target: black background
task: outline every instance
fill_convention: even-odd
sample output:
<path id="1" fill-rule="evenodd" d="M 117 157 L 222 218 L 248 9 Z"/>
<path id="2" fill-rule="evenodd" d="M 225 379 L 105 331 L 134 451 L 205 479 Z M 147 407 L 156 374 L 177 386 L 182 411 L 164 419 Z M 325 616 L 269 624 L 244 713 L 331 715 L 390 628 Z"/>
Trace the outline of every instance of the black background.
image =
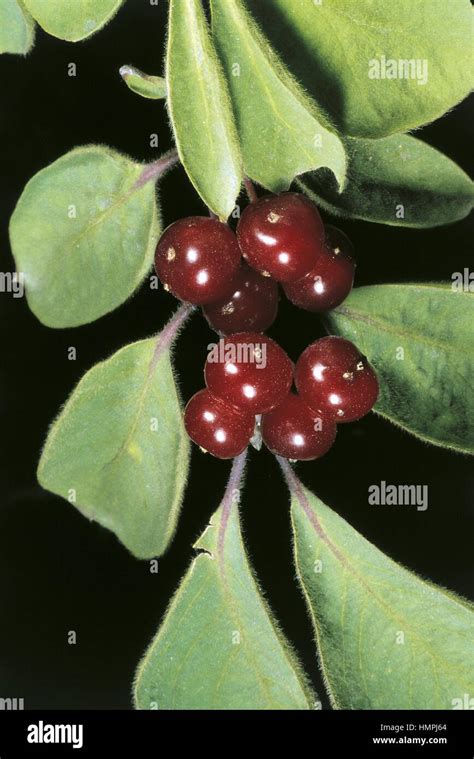
<path id="1" fill-rule="evenodd" d="M 150 574 L 148 563 L 133 559 L 110 532 L 84 519 L 70 504 L 38 488 L 34 472 L 48 426 L 84 371 L 125 344 L 157 332 L 177 306 L 173 298 L 162 291 L 152 293 L 146 283 L 130 302 L 95 323 L 72 330 L 51 330 L 38 323 L 24 300 L 1 294 L 0 406 L 2 417 L 0 543 L 0 697 L 25 698 L 25 708 L 131 708 L 131 683 L 135 667 L 156 629 L 169 598 L 193 555 L 191 546 L 219 502 L 230 465 L 193 450 L 192 472 L 175 541 L 159 564 L 159 575 Z M 76 145 L 103 142 L 141 161 L 150 161 L 172 146 L 165 106 L 130 93 L 118 75 L 119 66 L 129 62 L 150 73 L 161 73 L 167 3 L 150 6 L 148 0 L 129 0 L 112 22 L 92 39 L 73 46 L 38 31 L 36 45 L 28 58 L 6 55 L 0 59 L 1 233 L 2 271 L 14 271 L 8 240 L 8 220 L 28 178 Z M 364 421 L 340 428 L 336 447 L 321 461 L 298 466 L 301 478 L 327 503 L 388 555 L 424 576 L 466 596 L 472 595 L 472 465 L 466 457 L 426 445 L 371 414 Z M 242 512 L 247 545 L 269 601 L 320 694 L 324 691 L 318 672 L 311 630 L 292 567 L 287 494 L 274 459 L 264 451 L 251 454 Z M 466 220 L 450 227 L 425 231 L 404 230 L 360 222 L 340 222 L 355 244 L 358 256 L 357 285 L 399 281 L 450 280 L 452 273 L 472 264 L 469 249 L 473 223 Z M 445 152 L 467 171 L 473 101 L 464 103 L 442 120 L 419 131 L 418 136 Z M 176 366 L 184 399 L 203 386 L 202 370 L 206 347 L 214 335 L 196 314 L 181 337 L 176 353 Z M 295 360 L 306 345 L 323 333 L 317 318 L 282 302 L 278 318 L 270 332 Z M 411 507 L 369 507 L 367 487 L 381 482 L 429 485 L 429 509 L 422 513 Z M 185 215 L 206 212 L 180 168 L 168 176 L 160 189 L 165 224 Z M 150 133 L 159 133 L 160 149 L 150 149 Z M 68 630 L 76 630 L 78 645 L 67 645 Z M 68 346 L 76 346 L 78 361 L 67 360 Z M 77 77 L 68 77 L 68 63 L 77 64 Z"/>

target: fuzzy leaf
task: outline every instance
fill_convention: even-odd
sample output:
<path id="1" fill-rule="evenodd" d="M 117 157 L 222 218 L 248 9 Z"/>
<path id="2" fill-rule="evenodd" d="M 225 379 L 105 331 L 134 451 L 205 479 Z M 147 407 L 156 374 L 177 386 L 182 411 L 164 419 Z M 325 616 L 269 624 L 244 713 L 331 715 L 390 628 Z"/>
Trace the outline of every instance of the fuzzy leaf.
<path id="1" fill-rule="evenodd" d="M 41 322 L 50 327 L 72 327 L 90 322 L 118 307 L 133 293 L 143 280 L 151 264 L 159 230 L 159 222 L 153 182 L 137 185 L 144 167 L 107 148 L 91 146 L 72 150 L 38 173 L 28 182 L 18 202 L 10 222 L 10 239 L 18 271 L 24 273 L 27 299 L 30 307 Z"/>
<path id="2" fill-rule="evenodd" d="M 42 487 L 67 499 L 84 515 L 113 531 L 125 546 L 138 558 L 149 558 L 164 553 L 173 535 L 186 481 L 189 458 L 189 441 L 183 425 L 181 408 L 170 364 L 169 346 L 166 340 L 147 339 L 128 345 L 87 372 L 74 391 L 50 430 L 38 469 L 38 478 Z"/>
<path id="3" fill-rule="evenodd" d="M 26 54 L 33 48 L 35 33 L 35 26 L 33 20 L 30 15 L 25 9 L 22 3 L 17 0 L 0 0 L 0 53 Z"/>
<path id="4" fill-rule="evenodd" d="M 241 156 L 226 82 L 212 44 L 200 0 L 170 0 L 170 10 L 166 73 L 169 108 L 179 155 L 191 181 L 206 205 L 224 221 L 233 210 L 236 198 L 240 191 L 242 176 Z"/>
<path id="5" fill-rule="evenodd" d="M 104 26 L 115 14 L 125 0 L 23 0 L 26 7 L 38 23 L 47 33 L 64 40 L 75 42 L 88 38 Z"/>
<path id="6" fill-rule="evenodd" d="M 374 365 L 379 377 L 381 391 L 375 410 L 386 418 L 427 442 L 466 453 L 474 453 L 474 398 L 470 389 L 474 370 L 474 294 L 445 285 L 427 284 L 408 284 L 372 286 L 355 289 L 343 304 L 327 315 L 328 324 L 333 331 L 353 341 Z"/>
<path id="7" fill-rule="evenodd" d="M 152 99 L 162 99 L 166 98 L 166 82 L 164 78 L 159 76 L 153 76 L 145 74 L 133 66 L 126 65 L 121 67 L 119 72 L 129 89 L 145 98 Z"/>
<path id="8" fill-rule="evenodd" d="M 474 693 L 474 660 L 472 646 L 474 631 L 474 606 L 454 594 L 423 580 L 390 559 L 299 483 L 291 508 L 297 572 L 314 626 L 322 669 L 333 706 L 344 709 L 445 709 L 462 708 L 464 694 Z"/>
<path id="9" fill-rule="evenodd" d="M 208 528 L 194 546 L 199 552 L 183 579 L 158 631 L 137 671 L 135 686 L 135 702 L 138 709 L 218 709 L 223 710 L 312 709 L 314 702 L 288 644 L 274 621 L 254 578 L 244 550 L 237 507 L 233 504 L 228 520 L 223 506 L 215 513 Z"/>
<path id="10" fill-rule="evenodd" d="M 454 162 L 432 147 L 413 137 L 405 135 L 396 135 L 378 140 L 346 139 L 346 145 L 349 161 L 346 187 L 340 194 L 333 180 L 321 172 L 310 173 L 298 181 L 301 189 L 329 212 L 336 215 L 391 225 L 419 228 L 434 227 L 454 222 L 465 217 L 472 208 L 474 200 L 474 183 Z"/>
<path id="11" fill-rule="evenodd" d="M 308 91 L 327 112 L 345 135 L 376 138 L 407 131 L 438 118 L 468 95 L 472 85 L 472 10 L 469 0 L 356 0 L 272 0 L 272 2 L 250 3 L 251 7 L 286 63 Z"/>
<path id="12" fill-rule="evenodd" d="M 227 74 L 241 141 L 245 172 L 252 179 L 274 192 L 287 189 L 296 175 L 321 167 L 328 167 L 334 174 L 340 186 L 344 184 L 346 163 L 344 146 L 339 138 L 281 63 L 239 0 L 211 0 L 213 36 Z"/>

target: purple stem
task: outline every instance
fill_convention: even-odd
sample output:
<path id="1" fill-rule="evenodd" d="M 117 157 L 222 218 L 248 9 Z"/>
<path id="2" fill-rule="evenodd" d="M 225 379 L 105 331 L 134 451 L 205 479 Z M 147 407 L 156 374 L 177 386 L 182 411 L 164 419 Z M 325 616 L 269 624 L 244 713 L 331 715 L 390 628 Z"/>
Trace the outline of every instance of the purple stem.
<path id="1" fill-rule="evenodd" d="M 194 311 L 196 306 L 184 303 L 178 309 L 158 335 L 156 345 L 150 367 L 150 372 L 153 372 L 163 352 L 169 348 L 184 324 Z"/>
<path id="2" fill-rule="evenodd" d="M 180 161 L 177 151 L 173 149 L 162 156 L 157 160 L 144 166 L 143 170 L 135 184 L 135 189 L 141 188 L 143 186 L 148 182 L 160 178 L 170 169 Z"/>
<path id="3" fill-rule="evenodd" d="M 243 180 L 246 191 L 249 199 L 251 203 L 256 201 L 258 200 L 258 196 L 254 186 L 252 182 L 248 177 L 244 177 L 244 180 Z"/>

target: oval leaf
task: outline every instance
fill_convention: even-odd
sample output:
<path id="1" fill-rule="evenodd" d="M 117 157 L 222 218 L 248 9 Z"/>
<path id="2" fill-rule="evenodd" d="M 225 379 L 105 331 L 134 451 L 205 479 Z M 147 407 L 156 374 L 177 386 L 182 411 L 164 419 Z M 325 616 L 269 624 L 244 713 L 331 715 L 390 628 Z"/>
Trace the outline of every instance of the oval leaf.
<path id="1" fill-rule="evenodd" d="M 166 97 L 166 82 L 164 78 L 159 76 L 151 76 L 144 73 L 132 66 L 126 65 L 121 67 L 119 72 L 127 86 L 134 92 L 145 98 L 152 99 L 162 99 Z"/>
<path id="2" fill-rule="evenodd" d="M 296 175 L 321 167 L 328 167 L 334 174 L 340 186 L 344 184 L 346 163 L 344 146 L 338 136 L 326 123 L 316 107 L 281 64 L 271 48 L 238 0 L 212 0 L 212 25 L 215 42 L 228 76 L 241 143 L 245 171 L 249 177 L 270 190 L 276 192 L 287 189 Z"/>
<path id="3" fill-rule="evenodd" d="M 314 697 L 309 692 L 292 652 L 273 619 L 254 578 L 244 550 L 237 507 L 234 503 L 228 517 L 222 505 L 214 515 L 210 525 L 194 546 L 199 553 L 181 582 L 159 630 L 138 669 L 135 686 L 135 702 L 138 709 L 223 709 L 227 710 L 310 709 L 314 707 Z"/>
<path id="4" fill-rule="evenodd" d="M 83 377 L 50 430 L 38 469 L 38 478 L 42 487 L 67 499 L 86 516 L 113 531 L 125 546 L 138 558 L 149 558 L 164 553 L 173 535 L 186 482 L 189 457 L 189 440 L 184 428 L 181 409 L 170 363 L 169 346 L 166 340 L 147 339 L 124 347 L 107 360 L 95 366 Z"/>
<path id="5" fill-rule="evenodd" d="M 474 693 L 474 662 L 472 651 L 474 628 L 474 607 L 454 594 L 423 580 L 391 560 L 299 483 L 291 507 L 297 572 L 314 626 L 322 668 L 333 706 L 344 709 L 445 709 L 462 708 L 464 694 Z"/>
<path id="6" fill-rule="evenodd" d="M 390 225 L 419 228 L 440 226 L 451 223 L 463 218 L 471 211 L 474 200 L 474 185 L 470 178 L 452 161 L 434 148 L 413 137 L 405 135 L 397 135 L 378 140 L 362 140 L 347 138 L 346 145 L 349 161 L 347 183 L 344 191 L 340 193 L 331 178 L 320 172 L 309 174 L 297 181 L 301 189 L 329 212 L 337 215 Z"/>
<path id="7" fill-rule="evenodd" d="M 107 148 L 94 146 L 74 149 L 34 176 L 27 184 L 13 214 L 10 225 L 10 239 L 18 271 L 23 273 L 29 307 L 46 326 L 61 328 L 76 326 L 90 322 L 111 311 L 125 301 L 141 283 L 151 265 L 159 231 L 159 223 L 153 182 L 140 183 L 144 167 Z"/>
<path id="8" fill-rule="evenodd" d="M 107 23 L 117 11 L 125 0 L 23 0 L 25 5 L 41 27 L 50 34 L 61 39 L 74 42 L 90 37 Z"/>
<path id="9" fill-rule="evenodd" d="M 233 210 L 236 198 L 240 191 L 242 176 L 241 158 L 231 105 L 226 83 L 210 39 L 206 20 L 199 0 L 171 0 L 170 9 L 166 72 L 169 108 L 180 158 L 192 183 L 208 207 L 224 221 Z"/>
<path id="10" fill-rule="evenodd" d="M 425 441 L 465 453 L 474 453 L 474 398 L 470 390 L 474 369 L 474 294 L 456 288 L 447 285 L 411 284 L 373 286 L 356 289 L 343 304 L 327 315 L 329 326 L 337 333 L 353 341 L 375 366 L 380 382 L 380 396 L 374 411 Z"/>
<path id="11" fill-rule="evenodd" d="M 409 130 L 438 118 L 469 94 L 472 84 L 472 10 L 469 0 L 401 0 L 392 3 L 385 0 L 290 0 L 274 0 L 270 3 L 252 3 L 252 8 L 287 64 L 304 86 L 330 115 L 344 134 L 375 138 Z"/>
<path id="12" fill-rule="evenodd" d="M 27 54 L 34 45 L 35 27 L 32 17 L 25 10 L 22 4 L 14 0 L 1 0 L 0 5 L 0 53 Z"/>

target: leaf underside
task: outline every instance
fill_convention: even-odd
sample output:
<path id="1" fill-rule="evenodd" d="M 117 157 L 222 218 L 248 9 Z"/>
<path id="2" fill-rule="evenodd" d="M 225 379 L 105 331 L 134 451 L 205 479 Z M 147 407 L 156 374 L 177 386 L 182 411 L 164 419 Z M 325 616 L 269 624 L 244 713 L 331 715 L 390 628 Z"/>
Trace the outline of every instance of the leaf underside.
<path id="1" fill-rule="evenodd" d="M 33 17 L 45 31 L 54 36 L 64 40 L 75 42 L 88 38 L 104 26 L 115 14 L 125 0 L 22 0 Z"/>
<path id="2" fill-rule="evenodd" d="M 124 347 L 107 360 L 90 369 L 77 386 L 50 430 L 38 469 L 38 481 L 46 489 L 67 499 L 85 515 L 113 531 L 125 546 L 138 558 L 149 558 L 164 553 L 174 532 L 185 486 L 189 461 L 189 440 L 184 428 L 180 402 L 175 386 L 168 348 L 161 349 L 156 339 L 147 339 Z"/>
<path id="3" fill-rule="evenodd" d="M 464 695 L 474 692 L 474 662 L 472 644 L 474 632 L 474 606 L 454 594 L 421 579 L 387 557 L 309 491 L 302 488 L 292 499 L 292 516 L 295 557 L 298 575 L 314 625 L 323 674 L 334 707 L 345 709 L 461 709 Z"/>
<path id="4" fill-rule="evenodd" d="M 24 276 L 27 300 L 32 311 L 46 326 L 59 328 L 72 327 L 91 322 L 122 304 L 140 285 L 151 265 L 160 227 L 153 182 L 137 185 L 143 170 L 142 166 L 107 148 L 94 145 L 72 150 L 38 173 L 27 183 L 10 221 L 10 239 L 17 268 Z"/>
<path id="5" fill-rule="evenodd" d="M 160 628 L 138 669 L 135 684 L 135 702 L 138 709 L 218 709 L 225 710 L 312 709 L 314 697 L 310 694 L 291 650 L 276 625 L 255 581 L 244 550 L 236 505 L 233 505 L 228 521 L 222 506 L 214 515 L 210 525 L 194 546 L 199 552 L 178 588 Z"/>

